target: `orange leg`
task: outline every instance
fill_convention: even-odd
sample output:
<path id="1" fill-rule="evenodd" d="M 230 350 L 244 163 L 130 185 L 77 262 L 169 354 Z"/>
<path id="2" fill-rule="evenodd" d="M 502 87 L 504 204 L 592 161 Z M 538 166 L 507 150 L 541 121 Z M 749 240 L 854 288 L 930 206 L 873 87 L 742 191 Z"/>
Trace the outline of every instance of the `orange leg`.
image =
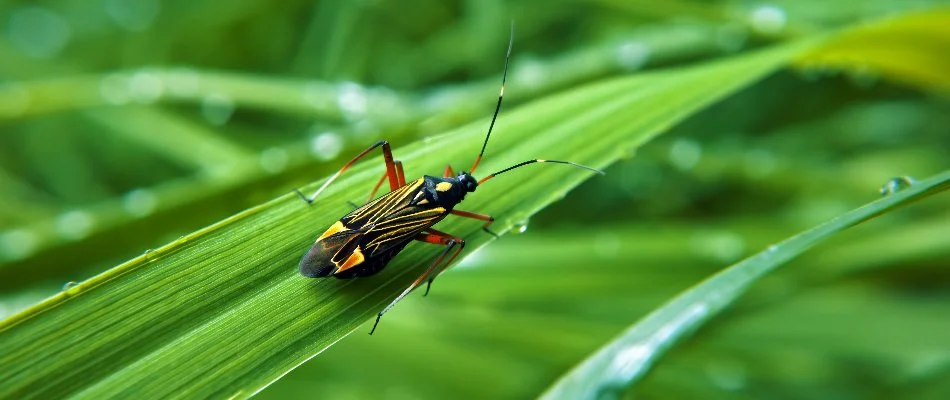
<path id="1" fill-rule="evenodd" d="M 397 172 L 402 168 L 397 168 L 396 163 L 393 159 L 391 148 L 387 141 L 383 140 L 377 142 L 359 154 L 342 167 L 339 171 L 332 176 L 318 189 L 309 198 L 296 189 L 294 190 L 301 198 L 310 205 L 326 187 L 339 177 L 344 172 L 361 159 L 377 148 L 382 147 L 382 150 L 387 171 L 386 176 L 389 178 L 390 190 L 394 190 L 400 186 L 400 178 Z"/>
<path id="2" fill-rule="evenodd" d="M 496 238 L 500 236 L 488 229 L 488 227 L 495 221 L 493 217 L 487 215 L 464 211 L 458 210 L 451 210 L 451 214 L 463 217 L 486 221 L 482 228 L 486 232 L 496 237 Z"/>
<path id="3" fill-rule="evenodd" d="M 450 177 L 454 177 L 456 176 L 455 173 L 452 168 L 451 165 L 447 165 L 444 171 L 443 177 L 446 178 Z"/>
<path id="4" fill-rule="evenodd" d="M 405 178 L 401 160 L 395 160 L 394 162 L 396 169 L 397 178 L 399 187 L 405 185 Z M 388 171 L 383 174 L 373 189 L 368 197 L 367 202 L 371 201 L 374 197 L 385 181 L 388 176 Z"/>
<path id="5" fill-rule="evenodd" d="M 458 243 L 459 246 L 455 253 L 434 273 L 429 276 L 426 289 L 424 296 L 428 296 L 427 295 L 435 278 L 450 265 L 461 253 L 465 246 L 465 242 L 462 238 L 429 228 L 425 231 L 429 233 L 417 239 L 430 243 L 434 243 L 433 240 L 440 240 L 439 244 L 446 244 L 450 242 Z"/>
<path id="6" fill-rule="evenodd" d="M 429 286 L 435 276 L 445 268 L 437 268 L 454 248 L 455 252 L 445 265 L 447 265 L 455 259 L 464 247 L 465 243 L 462 239 L 436 231 L 429 229 L 430 233 L 423 233 L 418 235 L 415 239 L 423 242 L 442 245 L 446 246 L 444 250 L 436 260 L 429 266 L 425 272 L 421 275 L 408 287 L 378 314 L 375 322 L 370 334 L 372 335 L 376 328 L 382 316 L 407 295 L 424 281 L 428 279 Z"/>

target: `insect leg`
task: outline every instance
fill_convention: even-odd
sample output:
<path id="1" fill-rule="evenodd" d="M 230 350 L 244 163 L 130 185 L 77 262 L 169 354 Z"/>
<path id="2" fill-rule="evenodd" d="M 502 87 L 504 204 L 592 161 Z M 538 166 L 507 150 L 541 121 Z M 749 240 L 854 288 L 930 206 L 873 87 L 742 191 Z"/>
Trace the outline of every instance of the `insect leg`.
<path id="1" fill-rule="evenodd" d="M 455 177 L 455 173 L 452 168 L 451 165 L 447 165 L 444 171 L 443 178 Z"/>
<path id="2" fill-rule="evenodd" d="M 398 182 L 398 186 L 403 186 L 406 182 L 401 161 L 395 159 L 394 164 L 395 164 Z M 368 197 L 367 202 L 371 201 L 382 185 L 386 180 L 388 176 L 388 171 L 383 174 L 373 189 Z"/>
<path id="3" fill-rule="evenodd" d="M 451 210 L 451 214 L 463 217 L 486 221 L 482 228 L 486 232 L 492 235 L 496 238 L 500 236 L 487 228 L 496 220 L 492 216 L 470 212 L 458 210 Z"/>
<path id="4" fill-rule="evenodd" d="M 382 316 L 414 289 L 431 274 L 447 255 L 458 243 L 453 240 L 444 241 L 441 237 L 432 241 L 429 237 L 434 235 L 420 234 L 418 239 L 431 243 L 441 244 L 446 246 L 445 249 L 437 259 L 429 266 L 425 272 L 421 275 L 408 287 L 378 314 L 370 334 L 371 336 L 373 334 Z"/>
<path id="5" fill-rule="evenodd" d="M 443 272 L 459 255 L 465 247 L 465 242 L 462 238 L 430 228 L 426 230 L 427 235 L 421 235 L 416 239 L 430 243 L 443 243 L 454 242 L 459 244 L 459 246 L 455 253 L 434 273 L 429 276 L 426 289 L 424 296 L 426 296 L 431 288 L 431 285 L 435 278 Z"/>
<path id="6" fill-rule="evenodd" d="M 297 189 L 293 190 L 310 205 L 318 195 L 344 172 L 361 159 L 378 147 L 382 147 L 382 150 L 387 170 L 387 176 L 389 179 L 390 189 L 393 190 L 399 187 L 399 178 L 393 157 L 390 145 L 388 141 L 382 140 L 377 142 L 359 154 L 351 160 L 332 176 L 318 189 L 309 198 Z"/>

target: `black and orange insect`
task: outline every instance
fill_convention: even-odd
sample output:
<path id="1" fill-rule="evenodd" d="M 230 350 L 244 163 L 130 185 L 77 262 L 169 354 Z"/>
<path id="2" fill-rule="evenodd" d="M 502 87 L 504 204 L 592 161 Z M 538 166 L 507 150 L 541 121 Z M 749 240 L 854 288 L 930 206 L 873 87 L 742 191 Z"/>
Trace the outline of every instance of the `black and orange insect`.
<path id="1" fill-rule="evenodd" d="M 482 158 L 501 106 L 513 40 L 513 34 L 507 52 L 501 88 L 493 116 L 481 150 L 468 172 L 462 171 L 456 175 L 451 166 L 447 166 L 442 177 L 426 176 L 407 183 L 401 162 L 394 159 L 390 145 L 386 140 L 377 142 L 353 158 L 309 197 L 296 190 L 302 199 L 311 205 L 324 189 L 354 164 L 377 148 L 381 148 L 387 170 L 370 193 L 368 202 L 344 216 L 321 235 L 299 263 L 299 272 L 306 277 L 313 278 L 334 276 L 342 279 L 371 276 L 379 272 L 402 250 L 413 240 L 446 246 L 426 271 L 378 314 L 370 335 L 374 332 L 382 316 L 422 282 L 427 280 L 426 295 L 431 285 L 432 281 L 456 259 L 465 247 L 465 239 L 431 228 L 449 214 L 484 221 L 482 229 L 497 237 L 489 228 L 495 219 L 491 216 L 454 209 L 468 193 L 475 191 L 478 186 L 500 174 L 532 163 L 561 163 L 583 168 L 604 174 L 598 170 L 567 161 L 534 159 L 522 162 L 488 175 L 479 181 L 472 175 Z M 391 192 L 374 199 L 372 198 L 387 179 Z"/>

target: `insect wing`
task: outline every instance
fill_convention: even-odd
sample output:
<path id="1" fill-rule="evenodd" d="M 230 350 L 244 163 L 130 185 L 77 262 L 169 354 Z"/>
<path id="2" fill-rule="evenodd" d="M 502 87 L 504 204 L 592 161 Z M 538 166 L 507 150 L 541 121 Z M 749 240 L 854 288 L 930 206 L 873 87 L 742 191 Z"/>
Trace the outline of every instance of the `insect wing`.
<path id="1" fill-rule="evenodd" d="M 364 233 L 363 231 L 337 228 L 343 226 L 342 222 L 338 222 L 318 239 L 301 260 L 299 266 L 299 272 L 304 276 L 312 278 L 331 276 L 348 264 L 350 268 L 361 261 L 361 251 L 358 256 L 360 238 Z M 334 228 L 338 231 L 333 232 Z"/>

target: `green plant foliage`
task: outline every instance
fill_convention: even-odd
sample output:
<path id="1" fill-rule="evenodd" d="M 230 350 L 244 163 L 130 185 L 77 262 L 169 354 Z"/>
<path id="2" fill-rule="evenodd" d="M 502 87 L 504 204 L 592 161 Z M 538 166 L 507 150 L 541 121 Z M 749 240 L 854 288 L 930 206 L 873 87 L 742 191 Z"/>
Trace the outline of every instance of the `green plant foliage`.
<path id="1" fill-rule="evenodd" d="M 616 397 L 642 377 L 659 357 L 682 338 L 727 307 L 761 277 L 805 251 L 839 232 L 882 214 L 894 208 L 950 188 L 950 171 L 918 183 L 902 191 L 842 215 L 828 222 L 774 245 L 720 272 L 682 293 L 668 303 L 660 307 L 582 363 L 550 388 L 541 398 L 562 399 Z"/>
<path id="2" fill-rule="evenodd" d="M 536 396 L 557 382 L 641 398 L 945 398 L 950 389 L 947 326 L 950 241 L 944 195 L 837 233 L 851 223 L 943 188 L 942 184 L 913 178 L 946 172 L 947 80 L 948 2 L 933 0 L 839 2 L 631 1 L 454 1 L 352 2 L 322 1 L 177 3 L 68 0 L 54 3 L 7 2 L 0 39 L 0 351 L 0 398 L 72 397 L 357 398 L 523 398 Z M 485 183 L 458 208 L 494 215 L 503 238 L 494 241 L 475 221 L 450 217 L 436 227 L 467 239 L 466 257 L 436 281 L 428 298 L 415 292 L 385 316 L 375 336 L 365 323 L 431 263 L 439 249 L 413 243 L 379 275 L 359 280 L 303 279 L 295 264 L 318 234 L 365 197 L 383 170 L 379 156 L 360 162 L 310 207 L 290 193 L 296 186 L 312 191 L 350 157 L 378 139 L 389 139 L 409 178 L 470 166 L 488 125 L 511 20 L 517 24 L 506 98 L 478 176 L 529 158 L 567 159 L 608 170 L 605 176 L 559 165 L 534 165 Z M 622 376 L 589 369 L 626 332 L 657 345 Z M 701 318 L 683 319 L 683 298 L 709 305 Z M 775 245 L 787 269 L 756 255 Z M 901 190 L 863 208 L 883 186 Z M 802 243 L 828 242 L 802 254 Z"/>
<path id="3" fill-rule="evenodd" d="M 3 378 L 12 394 L 115 396 L 138 393 L 161 397 L 172 394 L 241 396 L 251 394 L 346 335 L 406 287 L 431 259 L 432 251 L 421 245 L 406 251 L 373 286 L 366 281 L 309 280 L 298 275 L 293 267 L 321 227 L 327 227 L 346 212 L 347 200 L 360 197 L 381 172 L 368 161 L 313 205 L 313 211 L 292 194 L 247 211 L 91 279 L 5 322 L 4 361 L 23 360 Z M 591 85 L 534 103 L 508 113 L 482 169 L 496 170 L 523 159 L 525 154 L 543 154 L 598 166 L 607 165 L 680 118 L 781 65 L 804 48 L 799 44 L 686 70 L 634 76 Z M 498 179 L 478 190 L 479 196 L 464 204 L 505 217 L 498 225 L 503 232 L 535 213 L 591 173 L 582 171 L 557 171 L 547 168 L 526 179 Z M 408 171 L 437 170 L 442 161 L 429 156 L 438 153 L 448 160 L 468 160 L 483 138 L 483 123 L 406 147 L 397 154 L 409 166 Z M 487 241 L 474 224 L 456 220 L 441 224 L 439 228 L 464 233 L 474 249 Z M 650 104 L 634 126 L 627 121 L 626 112 Z M 206 352 L 214 342 L 214 364 L 197 355 Z M 101 336 L 102 326 L 117 326 Z M 575 132 L 585 132 L 596 137 L 596 141 Z M 162 373 L 176 364 L 175 373 Z M 204 361 L 189 365 L 188 359 Z"/>

